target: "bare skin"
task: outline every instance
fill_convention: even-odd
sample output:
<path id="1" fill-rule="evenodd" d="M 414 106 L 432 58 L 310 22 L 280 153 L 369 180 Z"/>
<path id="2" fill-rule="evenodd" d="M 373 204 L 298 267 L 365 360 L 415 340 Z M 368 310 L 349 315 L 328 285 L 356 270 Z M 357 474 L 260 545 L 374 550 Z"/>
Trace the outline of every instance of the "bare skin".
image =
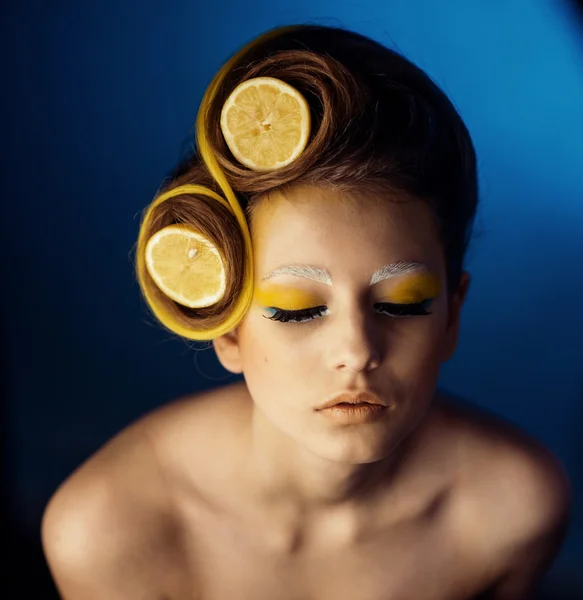
<path id="1" fill-rule="evenodd" d="M 256 277 L 254 303 L 237 329 L 213 341 L 218 358 L 226 370 L 244 375 L 243 382 L 167 405 L 128 427 L 78 469 L 52 497 L 43 519 L 43 542 L 51 570 L 65 600 L 232 600 L 460 600 L 478 597 L 506 600 L 523 599 L 557 551 L 565 529 L 569 503 L 569 486 L 557 462 L 537 443 L 498 420 L 467 411 L 435 393 L 440 365 L 455 351 L 460 313 L 469 279 L 465 273 L 457 291 L 445 290 L 446 270 L 438 232 L 428 208 L 419 202 L 394 203 L 367 198 L 355 201 L 328 191 L 298 188 L 286 199 L 273 199 L 259 206 L 251 223 Z M 346 425 L 327 421 L 317 409 L 330 395 L 347 389 L 368 390 L 386 407 L 377 421 Z M 272 276 L 274 268 L 287 265 L 315 265 L 321 274 L 317 280 L 294 272 Z M 323 309 L 300 321 L 278 321 L 274 306 L 298 313 L 317 306 Z M 427 299 L 428 314 L 394 315 L 386 307 L 409 305 Z M 394 275 L 392 268 L 407 262 L 418 270 Z M 390 264 L 391 278 L 377 281 L 374 275 Z"/>
<path id="2" fill-rule="evenodd" d="M 80 468 L 53 497 L 43 520 L 43 538 L 51 570 L 65 600 L 89 599 L 172 600 L 272 599 L 453 600 L 475 598 L 522 599 L 555 554 L 564 530 L 569 491 L 563 473 L 551 456 L 534 441 L 492 417 L 472 413 L 438 396 L 432 411 L 410 441 L 397 470 L 387 475 L 386 487 L 362 499 L 360 505 L 303 513 L 299 515 L 285 505 L 256 505 L 254 490 L 245 485 L 241 467 L 249 457 L 247 444 L 252 404 L 244 382 L 166 406 L 122 432 Z"/>

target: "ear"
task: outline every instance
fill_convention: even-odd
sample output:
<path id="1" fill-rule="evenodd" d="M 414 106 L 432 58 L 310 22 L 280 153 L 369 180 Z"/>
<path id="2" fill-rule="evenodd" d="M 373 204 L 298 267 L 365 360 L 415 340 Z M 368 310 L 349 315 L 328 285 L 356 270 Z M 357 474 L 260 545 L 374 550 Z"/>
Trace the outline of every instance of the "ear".
<path id="1" fill-rule="evenodd" d="M 224 368 L 234 374 L 239 374 L 243 371 L 237 331 L 236 329 L 213 340 L 213 345 L 219 361 Z"/>
<path id="2" fill-rule="evenodd" d="M 460 283 L 457 290 L 450 294 L 448 310 L 448 322 L 442 352 L 441 362 L 445 362 L 451 359 L 457 347 L 459 335 L 459 330 L 461 310 L 466 298 L 471 279 L 470 274 L 464 271 L 461 276 Z"/>

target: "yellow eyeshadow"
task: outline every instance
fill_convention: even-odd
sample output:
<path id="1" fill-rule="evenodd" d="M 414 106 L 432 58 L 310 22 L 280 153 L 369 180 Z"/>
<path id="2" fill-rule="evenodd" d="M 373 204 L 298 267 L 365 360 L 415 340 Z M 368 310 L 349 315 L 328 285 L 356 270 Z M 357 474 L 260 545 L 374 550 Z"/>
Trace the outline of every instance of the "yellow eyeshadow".
<path id="1" fill-rule="evenodd" d="M 404 275 L 394 279 L 387 283 L 385 288 L 386 292 L 387 301 L 397 304 L 412 304 L 435 298 L 439 296 L 441 289 L 441 280 L 437 275 L 430 273 L 412 273 L 414 274 Z"/>
<path id="2" fill-rule="evenodd" d="M 255 301 L 265 307 L 275 307 L 287 310 L 299 310 L 313 307 L 325 304 L 325 302 L 319 297 L 299 289 L 281 285 L 270 284 L 272 285 L 257 288 L 255 292 Z"/>

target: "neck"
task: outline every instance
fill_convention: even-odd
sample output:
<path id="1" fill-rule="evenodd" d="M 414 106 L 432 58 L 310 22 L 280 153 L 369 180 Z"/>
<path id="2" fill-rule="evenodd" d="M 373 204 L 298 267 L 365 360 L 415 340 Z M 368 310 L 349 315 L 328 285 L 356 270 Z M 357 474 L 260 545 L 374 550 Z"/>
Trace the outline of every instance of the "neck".
<path id="1" fill-rule="evenodd" d="M 381 493 L 386 494 L 406 472 L 428 419 L 424 420 L 417 428 L 402 439 L 394 441 L 392 447 L 384 449 L 383 457 L 376 461 L 363 464 L 352 464 L 332 461 L 315 454 L 279 429 L 258 409 L 253 406 L 251 421 L 249 446 L 250 460 L 250 488 L 259 504 L 268 508 L 283 507 L 299 516 L 335 511 L 344 512 L 356 511 L 370 505 Z"/>

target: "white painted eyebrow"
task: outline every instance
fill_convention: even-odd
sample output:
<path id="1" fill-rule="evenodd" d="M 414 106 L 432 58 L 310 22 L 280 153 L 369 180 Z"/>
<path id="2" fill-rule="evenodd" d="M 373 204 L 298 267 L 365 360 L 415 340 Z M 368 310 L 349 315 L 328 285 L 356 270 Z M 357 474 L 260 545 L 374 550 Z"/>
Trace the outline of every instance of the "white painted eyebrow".
<path id="1" fill-rule="evenodd" d="M 332 280 L 327 270 L 321 268 L 308 265 L 285 265 L 277 268 L 272 271 L 266 276 L 262 278 L 262 282 L 278 275 L 290 275 L 312 279 L 324 283 L 328 285 L 332 285 Z"/>
<path id="2" fill-rule="evenodd" d="M 279 275 L 289 275 L 307 278 L 324 283 L 328 285 L 332 285 L 332 280 L 328 270 L 309 265 L 285 265 L 277 268 L 261 279 L 264 281 Z M 385 265 L 375 271 L 372 276 L 369 285 L 371 286 L 381 281 L 410 272 L 417 271 L 427 271 L 427 267 L 420 263 L 408 261 L 398 261 L 400 262 Z"/>
<path id="3" fill-rule="evenodd" d="M 421 263 L 406 261 L 400 261 L 395 263 L 385 265 L 374 272 L 371 278 L 370 283 L 371 286 L 381 281 L 400 275 L 411 272 L 422 271 L 426 271 L 428 270 L 427 266 Z"/>

